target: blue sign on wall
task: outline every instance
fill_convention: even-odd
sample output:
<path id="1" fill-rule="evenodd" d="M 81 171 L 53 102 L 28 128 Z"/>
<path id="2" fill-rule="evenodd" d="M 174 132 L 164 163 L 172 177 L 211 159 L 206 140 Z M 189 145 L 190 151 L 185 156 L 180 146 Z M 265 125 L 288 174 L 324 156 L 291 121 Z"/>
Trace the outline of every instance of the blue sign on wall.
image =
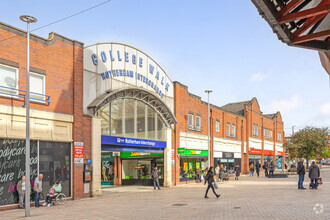
<path id="1" fill-rule="evenodd" d="M 141 139 L 131 138 L 119 137 L 102 135 L 101 138 L 101 142 L 103 146 L 103 144 L 112 145 L 133 146 L 143 147 L 162 148 L 166 148 L 166 142 L 164 141 L 160 141 Z"/>

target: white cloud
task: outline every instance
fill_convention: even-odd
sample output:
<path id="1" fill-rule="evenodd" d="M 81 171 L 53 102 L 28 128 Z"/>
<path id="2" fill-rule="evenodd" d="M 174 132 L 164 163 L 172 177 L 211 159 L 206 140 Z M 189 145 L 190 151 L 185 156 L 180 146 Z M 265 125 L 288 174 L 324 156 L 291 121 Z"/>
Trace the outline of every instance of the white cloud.
<path id="1" fill-rule="evenodd" d="M 278 100 L 272 102 L 268 108 L 266 108 L 268 112 L 273 113 L 279 111 L 283 114 L 284 113 L 288 113 L 293 111 L 302 105 L 303 102 L 299 95 L 293 95 L 291 98 Z"/>
<path id="2" fill-rule="evenodd" d="M 250 83 L 256 82 L 260 82 L 267 78 L 268 78 L 272 75 L 270 73 L 266 74 L 258 73 L 254 74 L 253 74 L 249 80 Z"/>
<path id="3" fill-rule="evenodd" d="M 321 106 L 321 113 L 324 115 L 329 115 L 330 117 L 330 102 L 328 103 L 327 103 Z"/>

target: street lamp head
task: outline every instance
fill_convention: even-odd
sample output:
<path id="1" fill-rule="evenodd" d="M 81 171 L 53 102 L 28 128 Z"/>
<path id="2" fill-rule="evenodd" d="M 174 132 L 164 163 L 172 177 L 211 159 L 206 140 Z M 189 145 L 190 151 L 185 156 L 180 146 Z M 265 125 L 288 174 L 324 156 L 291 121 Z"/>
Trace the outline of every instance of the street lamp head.
<path id="1" fill-rule="evenodd" d="M 205 90 L 205 93 L 212 93 L 212 90 Z"/>
<path id="2" fill-rule="evenodd" d="M 22 15 L 20 16 L 20 20 L 22 20 L 24 22 L 29 23 L 33 23 L 37 22 L 37 19 L 35 17 L 28 15 Z"/>

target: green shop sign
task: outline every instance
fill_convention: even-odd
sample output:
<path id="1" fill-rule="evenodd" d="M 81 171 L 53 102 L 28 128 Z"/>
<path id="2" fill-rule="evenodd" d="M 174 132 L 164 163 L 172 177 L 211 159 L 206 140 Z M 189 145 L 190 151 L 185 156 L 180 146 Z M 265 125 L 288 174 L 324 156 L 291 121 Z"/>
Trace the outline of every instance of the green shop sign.
<path id="1" fill-rule="evenodd" d="M 193 155 L 206 156 L 208 155 L 208 151 L 206 150 L 194 150 L 182 148 L 178 148 L 178 154 L 183 155 Z"/>
<path id="2" fill-rule="evenodd" d="M 121 152 L 120 156 L 123 157 L 148 157 L 159 156 L 163 156 L 163 153 L 154 153 L 138 152 Z"/>
<path id="3" fill-rule="evenodd" d="M 114 161 L 113 153 L 111 152 L 102 152 L 101 155 L 101 161 Z"/>

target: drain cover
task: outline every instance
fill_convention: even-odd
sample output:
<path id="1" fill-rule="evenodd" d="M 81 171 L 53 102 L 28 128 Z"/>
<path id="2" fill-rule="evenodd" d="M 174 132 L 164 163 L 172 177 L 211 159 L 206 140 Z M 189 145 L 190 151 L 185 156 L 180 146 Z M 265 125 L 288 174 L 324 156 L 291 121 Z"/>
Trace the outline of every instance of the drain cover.
<path id="1" fill-rule="evenodd" d="M 186 204 L 173 204 L 173 206 L 184 206 L 188 204 Z"/>
<path id="2" fill-rule="evenodd" d="M 234 207 L 234 209 L 240 209 L 242 207 Z"/>

